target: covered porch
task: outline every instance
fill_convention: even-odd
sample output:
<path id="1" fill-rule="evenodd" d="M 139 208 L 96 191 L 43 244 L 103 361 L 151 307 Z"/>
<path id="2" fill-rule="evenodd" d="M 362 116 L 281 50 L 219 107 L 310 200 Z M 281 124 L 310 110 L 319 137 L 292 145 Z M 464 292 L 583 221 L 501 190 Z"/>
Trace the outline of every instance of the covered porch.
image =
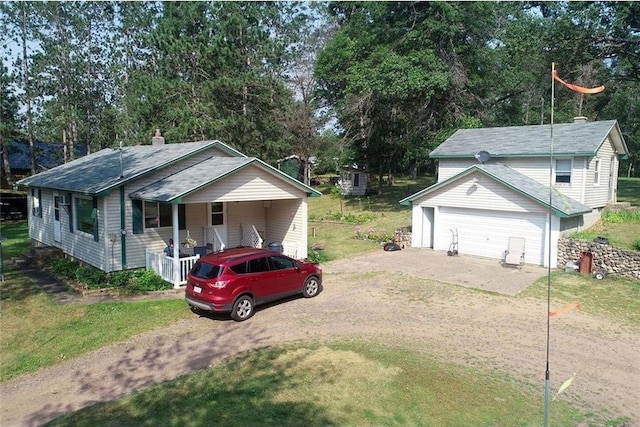
<path id="1" fill-rule="evenodd" d="M 186 285 L 188 272 L 201 256 L 234 247 L 245 247 L 266 248 L 279 251 L 293 258 L 302 259 L 307 256 L 306 239 L 307 233 L 306 221 L 307 211 L 306 202 L 301 199 L 254 201 L 246 202 L 218 202 L 181 204 L 157 204 L 153 202 L 145 202 L 145 225 L 152 229 L 157 238 L 145 247 L 145 263 L 146 269 L 153 271 L 178 288 Z M 164 250 L 170 239 L 174 241 L 174 257 L 165 256 Z M 170 219 L 171 227 L 153 227 L 155 222 L 163 225 L 163 216 L 165 225 Z M 157 205 L 157 215 L 153 205 Z"/>

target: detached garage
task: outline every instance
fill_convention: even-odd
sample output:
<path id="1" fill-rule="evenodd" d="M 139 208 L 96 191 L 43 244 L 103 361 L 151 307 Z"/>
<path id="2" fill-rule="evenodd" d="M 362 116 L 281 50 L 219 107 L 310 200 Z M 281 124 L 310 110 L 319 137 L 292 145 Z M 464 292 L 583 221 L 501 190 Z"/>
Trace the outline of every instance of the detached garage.
<path id="1" fill-rule="evenodd" d="M 557 266 L 557 243 L 560 233 L 562 219 L 582 215 L 592 211 L 589 207 L 555 192 L 550 195 L 549 188 L 503 164 L 486 165 L 477 163 L 456 175 L 401 200 L 401 204 L 412 206 L 412 246 L 432 248 L 445 251 L 449 250 L 453 241 L 457 241 L 458 253 L 498 259 L 502 259 L 511 237 L 525 238 L 525 263 L 547 266 L 549 257 L 548 248 L 549 230 L 551 234 L 551 256 L 552 268 Z"/>

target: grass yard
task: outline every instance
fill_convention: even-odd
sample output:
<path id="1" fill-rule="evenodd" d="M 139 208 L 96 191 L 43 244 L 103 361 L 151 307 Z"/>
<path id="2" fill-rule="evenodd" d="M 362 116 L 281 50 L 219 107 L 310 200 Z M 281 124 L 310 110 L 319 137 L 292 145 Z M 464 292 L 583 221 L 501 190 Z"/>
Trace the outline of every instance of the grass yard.
<path id="1" fill-rule="evenodd" d="M 640 178 L 624 178 L 620 177 L 618 180 L 618 193 L 617 197 L 619 202 L 629 202 L 633 206 L 640 208 Z"/>
<path id="2" fill-rule="evenodd" d="M 212 367 L 108 403 L 102 403 L 64 416 L 49 424 L 57 426 L 121 425 L 126 426 L 239 426 L 295 425 L 306 426 L 356 425 L 486 426 L 503 425 L 536 426 L 541 424 L 540 390 L 533 386 L 520 384 L 500 375 L 434 360 L 424 355 L 400 349 L 359 342 L 341 342 L 326 346 L 309 344 L 260 349 L 237 357 Z M 586 417 L 563 402 L 553 401 L 550 410 L 550 417 L 556 425 L 579 425 Z"/>
<path id="3" fill-rule="evenodd" d="M 400 200 L 432 184 L 434 180 L 432 177 L 423 177 L 417 180 L 397 179 L 394 186 L 385 186 L 382 195 L 355 197 L 349 196 L 339 197 L 332 195 L 332 186 L 328 184 L 318 187 L 323 194 L 321 198 L 309 198 L 309 247 L 317 246 L 323 248 L 317 251 L 322 261 L 337 259 L 367 252 L 380 248 L 380 242 L 389 241 L 396 230 L 411 227 L 411 207 L 400 205 Z"/>
<path id="4" fill-rule="evenodd" d="M 555 271 L 551 277 L 551 297 L 556 306 L 563 306 L 572 303 L 578 303 L 582 305 L 584 311 L 613 319 L 620 323 L 640 328 L 640 282 L 615 278 L 608 276 L 600 281 L 590 276 L 576 273 L 566 273 L 562 271 Z M 546 299 L 547 295 L 548 279 L 545 277 L 540 279 L 519 294 L 518 298 L 534 297 L 540 299 Z"/>

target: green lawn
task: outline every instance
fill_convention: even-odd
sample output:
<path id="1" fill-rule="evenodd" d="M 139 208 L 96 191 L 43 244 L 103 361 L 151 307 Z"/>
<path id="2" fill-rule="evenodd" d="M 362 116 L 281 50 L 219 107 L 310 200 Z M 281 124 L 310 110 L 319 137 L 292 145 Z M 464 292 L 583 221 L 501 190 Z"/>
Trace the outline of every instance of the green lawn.
<path id="1" fill-rule="evenodd" d="M 431 426 L 538 426 L 542 424 L 542 405 L 539 387 L 520 383 L 502 375 L 435 360 L 426 355 L 366 342 L 341 342 L 328 345 L 304 344 L 259 349 L 236 357 L 212 367 L 108 403 L 102 403 L 66 415 L 50 424 L 58 426 L 206 426 L 336 426 L 340 425 Z M 590 417 L 570 408 L 565 402 L 553 401 L 550 407 L 550 418 L 554 425 L 575 425 L 590 421 Z"/>

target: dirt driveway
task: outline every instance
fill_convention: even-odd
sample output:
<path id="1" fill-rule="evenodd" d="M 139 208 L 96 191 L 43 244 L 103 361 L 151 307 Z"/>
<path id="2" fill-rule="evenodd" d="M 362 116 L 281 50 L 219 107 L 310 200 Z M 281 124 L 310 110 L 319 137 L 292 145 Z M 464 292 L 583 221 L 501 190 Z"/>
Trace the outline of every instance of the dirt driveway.
<path id="1" fill-rule="evenodd" d="M 448 257 L 444 254 L 411 249 L 392 253 L 381 252 L 325 264 L 324 291 L 314 299 L 297 299 L 262 309 L 250 320 L 242 323 L 197 316 L 98 350 L 86 355 L 0 385 L 2 426 L 39 425 L 60 415 L 98 402 L 112 400 L 120 396 L 210 365 L 231 355 L 258 347 L 302 340 L 329 341 L 342 338 L 373 340 L 421 351 L 449 361 L 504 372 L 539 389 L 542 418 L 546 341 L 546 301 L 511 297 L 534 279 L 545 274 L 544 269 L 504 270 L 492 261 L 461 257 Z M 630 417 L 632 426 L 640 426 L 640 331 L 591 314 L 587 306 L 581 311 L 570 311 L 551 319 L 551 383 L 553 392 L 576 371 L 577 375 L 570 388 L 559 398 L 579 405 L 583 404 L 596 412 L 610 410 L 607 418 Z M 450 284 L 456 276 L 462 286 L 432 282 L 429 277 L 437 277 Z M 481 288 L 493 292 L 479 292 L 471 287 L 473 281 Z"/>

